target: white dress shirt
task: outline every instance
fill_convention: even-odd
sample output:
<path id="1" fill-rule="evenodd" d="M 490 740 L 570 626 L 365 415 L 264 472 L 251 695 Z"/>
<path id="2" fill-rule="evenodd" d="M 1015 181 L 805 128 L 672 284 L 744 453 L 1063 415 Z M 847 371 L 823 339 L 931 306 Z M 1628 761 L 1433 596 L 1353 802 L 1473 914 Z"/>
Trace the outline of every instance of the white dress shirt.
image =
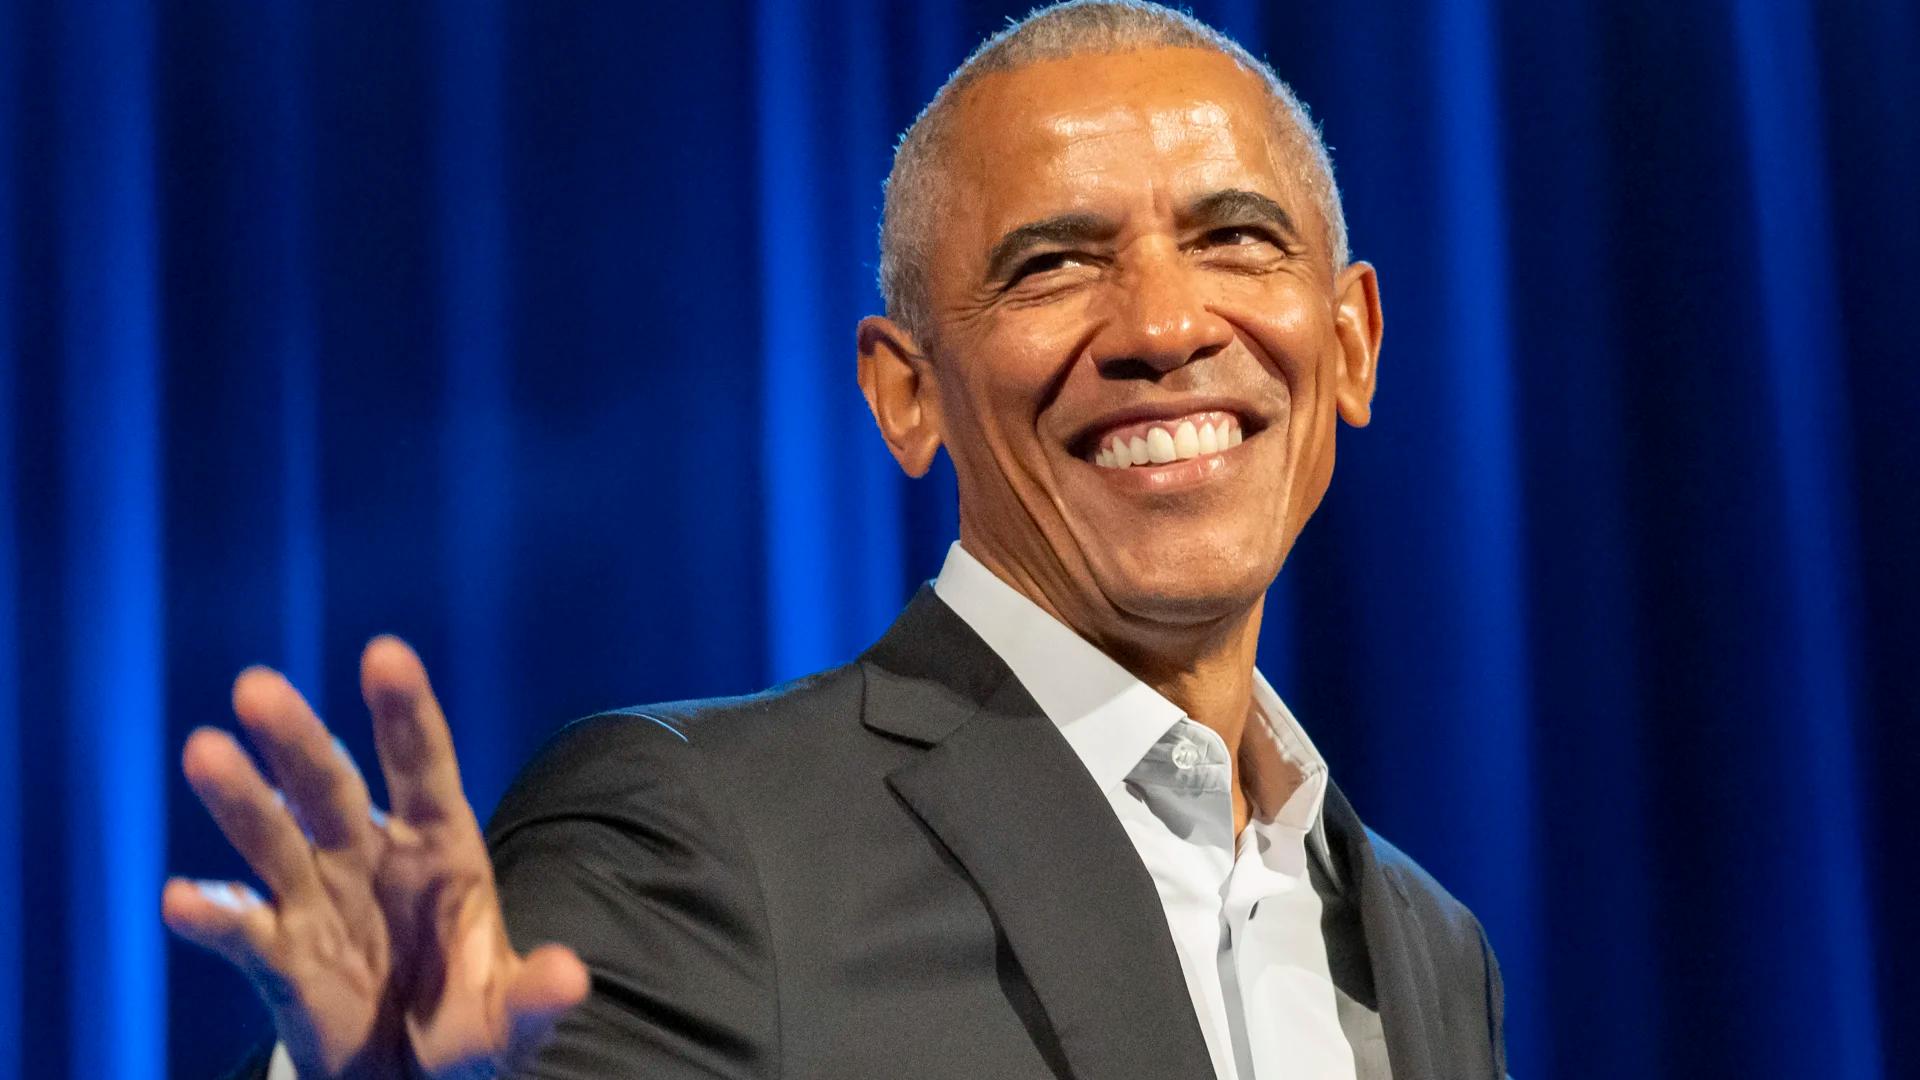
<path id="1" fill-rule="evenodd" d="M 1309 848 L 1325 870 L 1332 866 L 1318 821 L 1328 781 L 1327 766 L 1285 705 L 1257 670 L 1241 763 L 1246 772 L 1251 815 L 1247 828 L 1235 837 L 1232 794 L 1235 772 L 1224 741 L 1004 582 L 955 542 L 934 586 L 936 594 L 992 648 L 1059 729 L 1107 798 L 1155 883 L 1218 1080 L 1356 1080 L 1355 1057 L 1341 1022 L 1321 921 L 1322 903 L 1308 876 Z"/>

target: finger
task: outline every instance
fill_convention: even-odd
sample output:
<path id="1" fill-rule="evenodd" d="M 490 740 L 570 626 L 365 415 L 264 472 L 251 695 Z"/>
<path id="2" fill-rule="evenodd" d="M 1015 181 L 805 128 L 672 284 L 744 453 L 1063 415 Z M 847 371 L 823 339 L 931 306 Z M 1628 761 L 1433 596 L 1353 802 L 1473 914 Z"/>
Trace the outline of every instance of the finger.
<path id="1" fill-rule="evenodd" d="M 397 818 L 423 825 L 472 816 L 462 790 L 450 732 L 418 656 L 397 637 L 382 635 L 369 643 L 362 656 L 362 693 L 373 716 L 376 744 L 391 801 L 391 810 Z"/>
<path id="2" fill-rule="evenodd" d="M 291 814 L 239 744 L 226 732 L 211 728 L 199 728 L 190 735 L 182 755 L 182 768 L 190 785 L 232 845 L 261 879 L 278 895 L 296 899 L 312 895 L 319 885 L 311 848 Z"/>
<path id="3" fill-rule="evenodd" d="M 572 950 L 560 945 L 546 945 L 534 950 L 525 957 L 506 991 L 503 1011 L 508 1028 L 506 1043 L 510 1062 L 524 1062 L 546 1041 L 554 1026 L 565 1013 L 586 999 L 590 989 L 590 976 L 585 965 Z"/>
<path id="4" fill-rule="evenodd" d="M 270 969 L 268 960 L 277 931 L 277 914 L 253 889 L 241 883 L 218 881 L 193 881 L 172 877 L 162 892 L 162 921 L 178 935 L 225 958 L 252 977 Z"/>
<path id="5" fill-rule="evenodd" d="M 328 850 L 370 848 L 374 834 L 369 793 L 363 778 L 345 750 L 320 721 L 297 690 L 281 674 L 260 666 L 245 671 L 236 679 L 232 693 L 233 709 L 292 803 L 299 822 L 306 827 L 316 846 Z"/>

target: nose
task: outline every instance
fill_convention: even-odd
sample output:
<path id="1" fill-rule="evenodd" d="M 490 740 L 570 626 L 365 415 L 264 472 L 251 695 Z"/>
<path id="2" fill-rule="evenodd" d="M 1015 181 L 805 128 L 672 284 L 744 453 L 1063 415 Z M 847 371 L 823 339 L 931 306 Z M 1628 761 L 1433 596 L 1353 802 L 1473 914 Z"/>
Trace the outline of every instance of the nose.
<path id="1" fill-rule="evenodd" d="M 1223 350 L 1232 341 L 1233 327 L 1205 303 L 1203 271 L 1193 266 L 1175 244 L 1144 245 L 1112 284 L 1111 315 L 1091 345 L 1092 358 L 1103 375 L 1110 378 L 1143 378 L 1154 380 L 1174 370 Z"/>

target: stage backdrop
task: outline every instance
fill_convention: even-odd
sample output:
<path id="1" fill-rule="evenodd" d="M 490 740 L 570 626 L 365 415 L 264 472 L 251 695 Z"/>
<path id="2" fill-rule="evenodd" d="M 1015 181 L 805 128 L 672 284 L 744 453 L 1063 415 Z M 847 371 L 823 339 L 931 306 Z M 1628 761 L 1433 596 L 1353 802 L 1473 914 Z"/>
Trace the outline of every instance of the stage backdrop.
<path id="1" fill-rule="evenodd" d="M 247 986 L 216 960 L 167 941 L 156 913 L 163 873 L 240 873 L 176 771 L 185 733 L 225 719 L 230 677 L 256 660 L 287 669 L 363 758 L 372 754 L 353 674 L 360 644 L 389 629 L 418 644 L 449 706 L 472 794 L 484 813 L 538 743 L 569 717 L 644 700 L 746 691 L 852 656 L 935 568 L 955 529 L 951 474 L 909 484 L 882 451 L 853 383 L 853 321 L 874 308 L 875 217 L 891 142 L 954 63 L 1014 5 L 811 0 L 679 4 L 0 2 L 0 1077 L 205 1077 L 264 1030 Z M 1262 660 L 1369 821 L 1421 860 L 1481 915 L 1506 966 L 1513 1070 L 1522 1077 L 1891 1077 L 1919 1058 L 1920 834 L 1912 804 L 1919 753 L 1920 362 L 1910 313 L 1920 289 L 1920 19 L 1905 1 L 1403 0 L 1382 4 L 1198 3 L 1290 79 L 1325 122 L 1359 253 L 1380 267 L 1388 329 L 1374 426 L 1344 433 L 1334 490 L 1275 589 Z"/>

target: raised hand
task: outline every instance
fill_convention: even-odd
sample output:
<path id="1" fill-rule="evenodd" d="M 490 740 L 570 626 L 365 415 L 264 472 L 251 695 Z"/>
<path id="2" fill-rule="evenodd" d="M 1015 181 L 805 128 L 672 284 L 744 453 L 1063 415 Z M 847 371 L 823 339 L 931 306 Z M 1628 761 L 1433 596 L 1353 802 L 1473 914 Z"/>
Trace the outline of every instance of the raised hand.
<path id="1" fill-rule="evenodd" d="M 487 1077 L 521 1064 L 537 1049 L 559 1017 L 588 994 L 588 971 L 569 948 L 549 944 L 522 956 L 508 942 L 484 840 L 461 786 L 449 730 L 416 654 L 395 637 L 371 641 L 362 655 L 361 680 L 392 805 L 390 817 L 374 809 L 360 771 L 292 686 L 275 671 L 253 667 L 233 687 L 233 709 L 280 788 L 277 793 L 234 737 L 214 727 L 195 730 L 182 753 L 185 776 L 226 836 L 273 894 L 268 900 L 239 883 L 168 880 L 162 916 L 173 931 L 226 957 L 247 975 L 262 995 L 302 1080 L 337 1077 Z"/>

